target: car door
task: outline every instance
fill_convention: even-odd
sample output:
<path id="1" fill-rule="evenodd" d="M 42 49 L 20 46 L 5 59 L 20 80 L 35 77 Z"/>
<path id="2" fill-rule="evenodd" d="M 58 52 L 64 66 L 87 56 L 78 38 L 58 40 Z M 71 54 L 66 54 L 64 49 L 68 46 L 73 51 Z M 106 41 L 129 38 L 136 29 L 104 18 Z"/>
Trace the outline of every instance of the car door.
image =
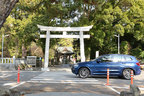
<path id="1" fill-rule="evenodd" d="M 110 75 L 119 75 L 121 70 L 121 66 L 123 65 L 121 61 L 122 57 L 122 56 L 118 54 L 115 54 L 111 56 L 112 62 L 108 62 L 107 65 L 107 69 L 108 67 L 110 71 Z"/>
<path id="2" fill-rule="evenodd" d="M 106 75 L 107 73 L 107 63 L 110 62 L 111 62 L 111 56 L 109 55 L 105 55 L 97 59 L 94 65 L 93 66 L 94 69 L 93 72 L 94 75 Z"/>

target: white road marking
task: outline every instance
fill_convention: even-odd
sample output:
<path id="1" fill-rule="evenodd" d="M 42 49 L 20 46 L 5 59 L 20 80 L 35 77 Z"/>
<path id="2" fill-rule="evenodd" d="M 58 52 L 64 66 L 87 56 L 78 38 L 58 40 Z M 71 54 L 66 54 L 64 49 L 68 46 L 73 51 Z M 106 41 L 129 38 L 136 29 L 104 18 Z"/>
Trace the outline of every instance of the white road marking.
<path id="1" fill-rule="evenodd" d="M 144 88 L 139 88 L 140 90 L 144 90 Z"/>
<path id="2" fill-rule="evenodd" d="M 17 84 L 14 82 L 10 83 L 6 83 L 1 86 L 11 86 Z"/>
<path id="3" fill-rule="evenodd" d="M 29 79 L 31 80 L 26 82 L 42 83 L 73 83 L 88 84 L 102 84 L 102 83 L 95 79 L 89 79 L 88 77 L 88 79 L 74 78 L 68 78 L 67 76 L 63 76 L 61 77 L 59 76 L 64 74 L 62 73 L 58 73 L 54 74 L 58 77 L 56 79 L 55 76 L 51 75 L 46 72 L 43 73 L 31 79 Z"/>
<path id="4" fill-rule="evenodd" d="M 59 79 L 61 80 L 54 80 L 56 81 L 83 81 L 81 82 L 85 81 L 89 81 L 90 82 L 92 81 L 95 82 L 93 81 L 97 82 L 99 80 L 88 80 L 84 79 L 74 80 L 65 80 Z M 53 79 L 41 78 L 42 79 L 38 78 L 39 79 L 35 78 L 30 80 L 35 81 L 40 80 L 44 81 L 53 80 L 55 79 Z"/>
<path id="5" fill-rule="evenodd" d="M 103 84 L 99 82 L 80 82 L 68 81 L 70 82 L 66 81 L 28 81 L 26 82 L 39 83 L 55 83 L 68 84 Z"/>
<path id="6" fill-rule="evenodd" d="M 63 73 L 55 73 L 55 75 L 54 76 L 49 73 L 49 74 L 46 72 L 43 73 L 33 78 L 29 81 L 26 82 L 33 83 L 55 83 L 59 84 L 57 83 L 64 84 L 98 84 L 102 85 L 104 84 L 100 81 L 95 79 L 90 78 L 89 80 L 89 78 L 85 79 L 75 78 L 68 78 L 67 76 L 63 75 Z M 125 87 L 113 86 L 106 86 L 105 84 L 105 86 L 118 94 L 119 94 L 121 93 L 117 90 L 115 89 L 129 89 L 129 87 Z M 144 88 L 140 88 L 140 90 L 144 90 Z M 56 78 L 54 77 L 57 76 Z M 62 78 L 61 76 L 62 75 Z"/>
<path id="7" fill-rule="evenodd" d="M 17 87 L 27 82 L 22 82 L 20 83 L 19 83 L 14 86 L 10 87 L 10 89 L 16 88 Z"/>
<path id="8" fill-rule="evenodd" d="M 4 74 L 0 74 L 1 75 L 0 78 L 6 78 L 16 74 L 18 73 L 9 74 L 3 73 Z"/>
<path id="9" fill-rule="evenodd" d="M 119 92 L 110 86 L 107 86 L 109 88 L 113 91 L 117 93 L 120 94 L 120 92 Z M 105 85 L 106 86 L 106 85 Z"/>
<path id="10" fill-rule="evenodd" d="M 129 87 L 125 87 L 113 86 L 106 86 L 115 92 L 119 94 L 121 93 L 119 92 L 115 89 L 113 88 L 124 89 L 129 89 Z M 144 88 L 138 88 L 143 91 L 144 89 Z"/>
<path id="11" fill-rule="evenodd" d="M 128 87 L 123 87 L 115 86 L 111 86 L 112 88 L 123 89 L 131 89 Z M 144 90 L 144 88 L 139 87 L 140 90 Z"/>
<path id="12" fill-rule="evenodd" d="M 113 88 L 124 89 L 129 89 L 129 87 L 124 87 L 114 86 L 110 86 Z"/>

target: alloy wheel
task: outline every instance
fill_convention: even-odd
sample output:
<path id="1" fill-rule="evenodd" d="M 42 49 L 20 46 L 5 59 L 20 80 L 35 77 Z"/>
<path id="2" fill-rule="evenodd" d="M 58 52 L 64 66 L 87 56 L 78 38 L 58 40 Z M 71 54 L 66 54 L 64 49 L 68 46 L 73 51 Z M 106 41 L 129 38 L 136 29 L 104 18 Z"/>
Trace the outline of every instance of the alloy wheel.
<path id="1" fill-rule="evenodd" d="M 79 71 L 79 77 L 83 78 L 87 78 L 88 77 L 90 73 L 88 69 L 86 68 L 81 68 Z"/>

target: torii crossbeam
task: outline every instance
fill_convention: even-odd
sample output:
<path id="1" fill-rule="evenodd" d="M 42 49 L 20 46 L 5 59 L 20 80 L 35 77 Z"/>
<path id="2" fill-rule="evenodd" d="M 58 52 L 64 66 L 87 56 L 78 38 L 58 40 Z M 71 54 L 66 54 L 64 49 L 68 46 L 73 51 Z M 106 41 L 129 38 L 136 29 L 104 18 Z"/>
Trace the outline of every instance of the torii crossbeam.
<path id="1" fill-rule="evenodd" d="M 50 38 L 80 38 L 80 50 L 81 62 L 84 62 L 85 60 L 84 44 L 84 38 L 90 38 L 90 35 L 84 35 L 83 32 L 85 31 L 89 31 L 92 27 L 93 26 L 81 27 L 51 27 L 39 25 L 38 26 L 37 24 L 38 28 L 40 28 L 41 31 L 46 31 L 46 36 L 45 34 L 41 34 L 40 37 L 41 38 L 46 38 L 46 42 L 45 53 L 45 57 L 44 68 L 41 69 L 44 71 L 49 71 L 48 65 L 49 63 L 49 48 L 50 44 L 49 41 L 50 43 Z M 73 31 L 79 32 L 79 35 L 68 35 L 67 33 L 69 30 L 70 32 Z M 52 31 L 63 32 L 63 34 L 61 35 L 55 35 L 57 34 L 53 35 L 55 34 L 51 35 L 50 32 Z"/>

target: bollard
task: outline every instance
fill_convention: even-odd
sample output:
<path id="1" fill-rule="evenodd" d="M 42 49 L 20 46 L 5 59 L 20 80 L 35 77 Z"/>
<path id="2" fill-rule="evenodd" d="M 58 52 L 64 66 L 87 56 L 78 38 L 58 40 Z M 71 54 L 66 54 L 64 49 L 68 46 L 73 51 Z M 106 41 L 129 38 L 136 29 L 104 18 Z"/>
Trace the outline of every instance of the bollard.
<path id="1" fill-rule="evenodd" d="M 131 70 L 131 85 L 133 85 L 133 70 Z"/>
<path id="2" fill-rule="evenodd" d="M 120 96 L 142 96 L 144 95 L 140 95 L 140 89 L 135 85 L 130 85 L 130 91 L 124 91 L 120 92 Z"/>
<path id="3" fill-rule="evenodd" d="M 110 85 L 109 82 L 109 67 L 107 70 L 107 84 L 105 85 Z"/>
<path id="4" fill-rule="evenodd" d="M 130 91 L 132 94 L 132 96 L 144 96 L 139 94 L 141 93 L 139 88 L 137 87 L 139 86 L 137 86 L 133 84 L 134 85 L 130 85 Z"/>
<path id="5" fill-rule="evenodd" d="M 17 83 L 20 83 L 20 67 L 18 65 L 18 70 L 17 79 Z"/>

